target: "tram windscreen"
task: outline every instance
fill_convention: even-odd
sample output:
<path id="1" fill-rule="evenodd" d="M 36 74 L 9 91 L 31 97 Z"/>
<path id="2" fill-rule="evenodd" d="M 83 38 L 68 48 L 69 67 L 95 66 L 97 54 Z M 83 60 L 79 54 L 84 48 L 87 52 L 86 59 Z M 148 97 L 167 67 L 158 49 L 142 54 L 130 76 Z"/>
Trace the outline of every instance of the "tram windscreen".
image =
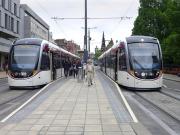
<path id="1" fill-rule="evenodd" d="M 15 45 L 12 50 L 11 52 L 11 56 L 10 60 L 11 58 L 10 66 L 11 70 L 32 70 L 36 68 L 39 57 L 39 54 L 40 46 L 36 45 Z"/>
<path id="2" fill-rule="evenodd" d="M 161 67 L 160 55 L 160 51 L 158 45 L 159 44 L 151 43 L 131 43 L 133 44 L 128 44 L 129 51 L 132 65 L 134 70 L 159 70 Z"/>

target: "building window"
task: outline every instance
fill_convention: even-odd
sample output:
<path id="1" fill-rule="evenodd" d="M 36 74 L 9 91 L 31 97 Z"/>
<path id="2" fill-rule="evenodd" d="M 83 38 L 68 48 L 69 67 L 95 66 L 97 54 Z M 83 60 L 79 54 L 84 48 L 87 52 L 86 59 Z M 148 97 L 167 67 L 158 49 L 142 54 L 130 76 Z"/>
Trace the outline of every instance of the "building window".
<path id="1" fill-rule="evenodd" d="M 19 21 L 17 21 L 17 34 L 19 34 Z"/>
<path id="2" fill-rule="evenodd" d="M 2 0 L 2 7 L 5 8 L 5 0 Z"/>
<path id="3" fill-rule="evenodd" d="M 8 8 L 11 13 L 11 4 L 12 0 L 8 0 Z"/>
<path id="4" fill-rule="evenodd" d="M 43 51 L 41 61 L 41 70 L 44 70 L 45 71 L 50 69 L 50 61 L 48 53 Z"/>
<path id="5" fill-rule="evenodd" d="M 11 17 L 11 31 L 15 32 L 14 31 L 14 18 Z"/>
<path id="6" fill-rule="evenodd" d="M 9 28 L 8 27 L 8 16 L 9 15 L 5 14 L 5 29 Z"/>
<path id="7" fill-rule="evenodd" d="M 126 57 L 126 55 L 125 48 L 120 48 L 120 51 L 119 56 L 120 54 L 119 59 L 119 70 L 122 71 L 127 70 Z"/>
<path id="8" fill-rule="evenodd" d="M 0 28 L 1 26 L 1 9 L 0 11 Z"/>
<path id="9" fill-rule="evenodd" d="M 8 16 L 8 30 L 11 30 L 11 18 L 12 17 Z"/>
<path id="10" fill-rule="evenodd" d="M 18 16 L 17 15 L 17 6 L 15 2 L 14 4 L 14 15 Z"/>

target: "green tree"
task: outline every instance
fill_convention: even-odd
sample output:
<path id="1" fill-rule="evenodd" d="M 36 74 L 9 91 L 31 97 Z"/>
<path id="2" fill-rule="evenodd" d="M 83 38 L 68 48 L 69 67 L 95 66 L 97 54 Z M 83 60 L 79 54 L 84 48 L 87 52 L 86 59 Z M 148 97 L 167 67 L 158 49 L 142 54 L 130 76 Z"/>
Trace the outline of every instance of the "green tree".
<path id="1" fill-rule="evenodd" d="M 168 36 L 169 32 L 169 21 L 167 15 L 162 12 L 164 9 L 164 5 L 162 2 L 155 0 L 140 0 L 140 4 L 141 6 L 139 9 L 139 15 L 135 21 L 133 30 L 133 35 L 139 35 L 152 36 L 157 37 L 161 42 L 163 39 L 163 38 Z"/>
<path id="2" fill-rule="evenodd" d="M 178 0 L 140 0 L 140 3 L 139 14 L 134 23 L 134 26 L 132 34 L 135 35 L 143 35 L 156 37 L 159 39 L 162 46 L 163 55 L 164 63 L 167 64 L 173 64 L 180 65 L 180 1 Z"/>
<path id="3" fill-rule="evenodd" d="M 103 52 L 99 49 L 97 49 L 95 53 L 95 60 L 98 60 L 98 58 L 102 53 Z"/>
<path id="4" fill-rule="evenodd" d="M 107 50 L 113 46 L 114 44 L 113 39 L 112 41 L 112 37 L 108 44 L 106 48 L 106 50 Z"/>

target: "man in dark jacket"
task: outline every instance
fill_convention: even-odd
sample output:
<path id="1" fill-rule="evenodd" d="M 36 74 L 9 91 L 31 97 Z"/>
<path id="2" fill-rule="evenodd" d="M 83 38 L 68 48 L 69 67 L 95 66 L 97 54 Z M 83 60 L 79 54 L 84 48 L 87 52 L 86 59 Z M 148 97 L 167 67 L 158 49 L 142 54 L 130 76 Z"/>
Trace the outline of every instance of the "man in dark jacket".
<path id="1" fill-rule="evenodd" d="M 66 59 L 63 65 L 64 69 L 64 74 L 66 78 L 67 78 L 67 77 L 69 73 L 70 64 L 69 63 Z"/>

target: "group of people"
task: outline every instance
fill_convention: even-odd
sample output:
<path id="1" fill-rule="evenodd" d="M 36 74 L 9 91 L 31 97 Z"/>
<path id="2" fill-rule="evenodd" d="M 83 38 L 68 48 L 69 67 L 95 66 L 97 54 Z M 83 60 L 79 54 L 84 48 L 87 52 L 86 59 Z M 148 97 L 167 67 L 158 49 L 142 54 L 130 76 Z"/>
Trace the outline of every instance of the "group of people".
<path id="1" fill-rule="evenodd" d="M 75 79 L 77 76 L 79 71 L 79 67 L 82 67 L 81 62 L 79 61 L 70 62 L 69 60 L 65 60 L 63 64 L 64 70 L 64 74 L 66 78 L 69 76 L 73 75 Z M 88 86 L 93 85 L 94 71 L 94 67 L 91 59 L 88 59 L 87 62 L 87 64 L 84 64 L 83 67 L 84 75 L 87 80 L 88 84 Z"/>
<path id="2" fill-rule="evenodd" d="M 65 77 L 67 78 L 69 76 L 73 75 L 75 79 L 76 76 L 77 77 L 79 69 L 79 68 L 81 65 L 80 61 L 76 61 L 70 62 L 69 60 L 65 60 L 63 64 L 64 72 Z"/>

